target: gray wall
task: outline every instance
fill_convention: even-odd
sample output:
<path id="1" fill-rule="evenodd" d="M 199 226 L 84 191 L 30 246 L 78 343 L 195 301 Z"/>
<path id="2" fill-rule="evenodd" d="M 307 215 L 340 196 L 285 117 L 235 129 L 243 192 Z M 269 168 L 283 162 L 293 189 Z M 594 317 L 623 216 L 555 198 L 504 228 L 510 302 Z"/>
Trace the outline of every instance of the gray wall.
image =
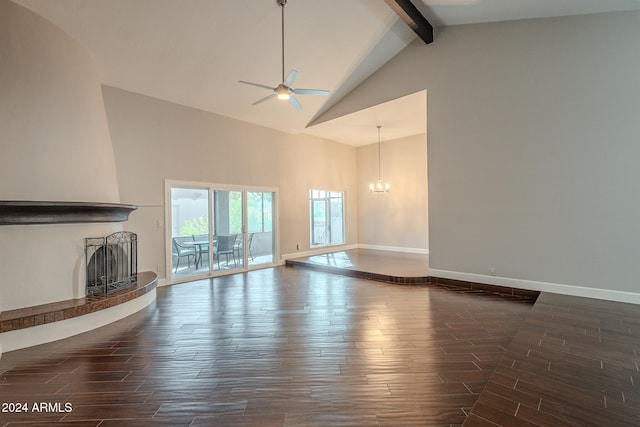
<path id="1" fill-rule="evenodd" d="M 640 168 L 636 165 L 640 156 L 640 12 L 627 12 L 449 27 L 438 31 L 433 45 L 414 42 L 327 113 L 327 117 L 341 115 L 423 89 L 428 91 L 429 242 L 431 274 L 640 303 L 638 284 L 640 273 Z M 498 277 L 488 277 L 490 268 L 495 268 Z"/>
<path id="2" fill-rule="evenodd" d="M 383 195 L 371 194 L 368 190 L 369 183 L 375 183 L 378 175 L 378 143 L 358 147 L 358 188 L 360 193 L 358 199 L 358 229 L 359 245 L 376 249 L 388 249 L 400 251 L 428 253 L 429 244 L 428 227 L 427 157 L 426 134 L 420 134 L 381 143 L 380 151 L 381 175 L 383 182 L 390 182 L 391 191 Z"/>
<path id="3" fill-rule="evenodd" d="M 164 202 L 164 181 L 169 180 L 279 188 L 279 202 L 280 252 L 284 255 L 296 253 L 298 243 L 301 252 L 309 250 L 309 188 L 315 188 L 346 191 L 347 245 L 354 245 L 358 241 L 357 212 L 357 156 L 355 147 L 304 135 L 293 135 L 107 86 L 103 86 L 103 94 L 115 155 L 121 202 L 135 204 L 141 207 L 131 215 L 126 228 L 139 234 L 139 269 L 156 271 L 157 267 L 165 265 Z M 160 271 L 159 276 L 164 277 L 166 272 Z"/>

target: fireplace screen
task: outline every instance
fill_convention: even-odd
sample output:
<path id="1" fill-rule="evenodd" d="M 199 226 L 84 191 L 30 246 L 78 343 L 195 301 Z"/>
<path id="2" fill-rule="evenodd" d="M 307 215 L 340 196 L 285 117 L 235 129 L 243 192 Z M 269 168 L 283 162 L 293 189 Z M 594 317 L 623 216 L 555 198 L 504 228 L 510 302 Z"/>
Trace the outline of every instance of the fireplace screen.
<path id="1" fill-rule="evenodd" d="M 87 295 L 97 295 L 110 293 L 135 283 L 137 279 L 137 234 L 131 232 L 124 231 L 114 233 L 106 237 L 90 238 L 85 239 L 87 266 L 87 284 L 86 291 Z"/>

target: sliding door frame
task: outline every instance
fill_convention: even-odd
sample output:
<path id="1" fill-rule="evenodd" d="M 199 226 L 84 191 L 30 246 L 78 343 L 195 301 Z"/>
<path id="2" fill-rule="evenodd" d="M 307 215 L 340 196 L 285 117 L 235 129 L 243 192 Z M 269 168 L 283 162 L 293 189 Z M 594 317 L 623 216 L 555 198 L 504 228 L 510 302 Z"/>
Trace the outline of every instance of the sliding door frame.
<path id="1" fill-rule="evenodd" d="M 165 180 L 164 242 L 165 246 L 165 268 L 167 283 L 171 284 L 191 281 L 273 267 L 277 266 L 280 258 L 279 207 L 279 189 L 274 187 L 244 186 L 215 183 L 174 180 Z M 181 278 L 174 278 L 172 258 L 172 205 L 171 192 L 172 188 L 193 188 L 208 192 L 209 201 L 208 206 L 209 238 L 211 242 L 214 231 L 214 216 L 213 207 L 215 190 L 242 192 L 242 224 L 243 254 L 243 267 L 238 269 L 213 271 L 213 251 L 209 250 L 209 273 L 202 274 Z M 273 211 L 272 220 L 273 254 L 271 263 L 267 263 L 255 265 L 250 265 L 248 261 L 249 254 L 248 245 L 248 221 L 247 196 L 249 192 L 271 193 L 273 195 L 272 206 Z"/>

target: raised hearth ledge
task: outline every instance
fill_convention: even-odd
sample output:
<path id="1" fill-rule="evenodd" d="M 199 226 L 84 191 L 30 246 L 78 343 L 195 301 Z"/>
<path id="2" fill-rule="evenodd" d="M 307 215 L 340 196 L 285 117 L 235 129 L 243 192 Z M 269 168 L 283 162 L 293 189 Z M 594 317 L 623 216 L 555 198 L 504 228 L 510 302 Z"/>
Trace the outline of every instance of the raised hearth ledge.
<path id="1" fill-rule="evenodd" d="M 107 203 L 79 202 L 37 201 L 0 201 L 0 225 L 75 223 L 120 222 L 127 221 L 130 213 L 138 207 L 134 205 Z"/>
<path id="2" fill-rule="evenodd" d="M 128 316 L 142 309 L 155 300 L 158 280 L 156 274 L 152 272 L 139 272 L 137 284 L 108 295 L 87 297 L 31 307 L 7 311 L 0 313 L 0 353 L 33 346 L 57 340 L 98 328 Z"/>

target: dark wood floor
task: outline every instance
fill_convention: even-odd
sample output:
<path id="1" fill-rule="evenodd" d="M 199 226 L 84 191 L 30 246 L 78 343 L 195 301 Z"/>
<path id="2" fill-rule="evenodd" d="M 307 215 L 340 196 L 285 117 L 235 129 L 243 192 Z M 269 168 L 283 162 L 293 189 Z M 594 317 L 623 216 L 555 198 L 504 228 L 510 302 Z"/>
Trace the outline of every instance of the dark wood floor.
<path id="1" fill-rule="evenodd" d="M 507 426 L 640 426 L 640 306 L 636 305 L 546 293 L 542 293 L 524 322 L 473 408 L 464 426 L 502 425 Z"/>
<path id="2" fill-rule="evenodd" d="M 401 286 L 301 269 L 282 267 L 159 288 L 157 301 L 137 314 L 87 334 L 28 349 L 5 353 L 0 360 L 0 400 L 10 412 L 0 412 L 0 426 L 40 426 L 46 423 L 74 426 L 201 426 L 341 426 L 550 425 L 639 425 L 640 404 L 638 364 L 640 317 L 638 306 L 543 294 L 536 303 L 514 297 L 433 286 Z M 18 413 L 10 403 L 26 403 L 28 412 Z"/>
<path id="3" fill-rule="evenodd" d="M 425 254 L 405 253 L 367 249 L 353 249 L 349 250 L 339 251 L 329 253 L 295 258 L 294 260 L 298 265 L 307 264 L 307 267 L 314 265 L 321 267 L 332 267 L 343 270 L 343 272 L 353 271 L 371 273 L 396 277 L 427 277 L 429 274 L 428 268 L 429 264 L 429 256 Z"/>
<path id="4" fill-rule="evenodd" d="M 157 289 L 157 302 L 139 313 L 95 331 L 58 342 L 4 354 L 0 360 L 0 402 L 27 403 L 30 413 L 0 413 L 1 426 L 30 421 L 35 425 L 50 422 L 86 426 L 156 425 L 315 426 L 338 425 L 368 426 L 389 425 L 462 425 L 532 304 L 491 296 L 467 295 L 434 287 L 400 286 L 299 269 L 281 267 Z M 69 413 L 33 413 L 32 404 L 41 402 L 71 404 Z"/>

